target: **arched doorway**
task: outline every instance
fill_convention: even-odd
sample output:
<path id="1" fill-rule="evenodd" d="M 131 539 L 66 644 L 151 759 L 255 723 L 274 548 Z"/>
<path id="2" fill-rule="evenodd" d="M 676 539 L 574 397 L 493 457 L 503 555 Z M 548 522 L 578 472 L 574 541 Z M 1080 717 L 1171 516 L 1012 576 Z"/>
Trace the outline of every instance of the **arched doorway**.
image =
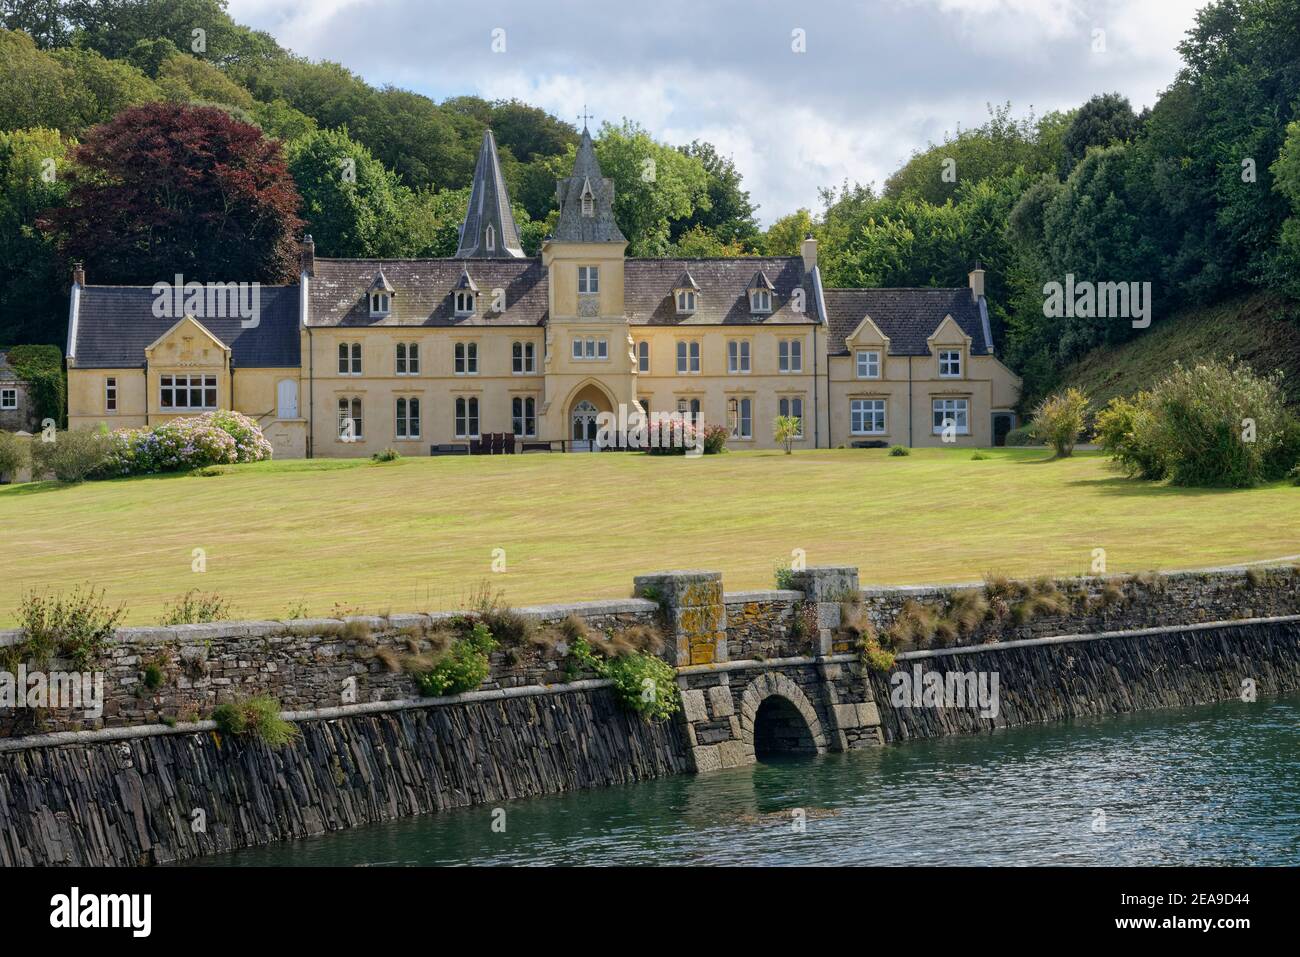
<path id="1" fill-rule="evenodd" d="M 570 435 L 571 447 L 574 451 L 590 451 L 596 448 L 598 410 L 591 402 L 584 399 L 575 404 L 570 415 L 571 425 Z"/>
<path id="2" fill-rule="evenodd" d="M 760 760 L 773 755 L 786 754 L 816 754 L 818 749 L 807 721 L 791 701 L 781 695 L 773 694 L 764 699 L 758 709 L 754 719 L 754 743 L 755 757 Z"/>

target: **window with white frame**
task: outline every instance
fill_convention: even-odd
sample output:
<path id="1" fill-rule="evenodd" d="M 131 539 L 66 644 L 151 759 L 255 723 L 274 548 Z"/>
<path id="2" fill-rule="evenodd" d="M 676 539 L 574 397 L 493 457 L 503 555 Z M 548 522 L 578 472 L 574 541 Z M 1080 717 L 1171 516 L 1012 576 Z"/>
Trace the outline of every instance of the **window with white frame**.
<path id="1" fill-rule="evenodd" d="M 875 379 L 880 377 L 880 352 L 875 350 L 856 351 L 856 374 L 858 378 Z"/>
<path id="2" fill-rule="evenodd" d="M 752 439 L 753 435 L 752 408 L 752 399 L 747 397 L 741 398 L 732 398 L 728 400 L 728 417 L 731 428 L 731 437 L 737 439 Z"/>
<path id="3" fill-rule="evenodd" d="M 677 411 L 684 416 L 689 414 L 693 419 L 699 417 L 701 412 L 701 400 L 697 398 L 679 398 L 677 401 Z"/>
<path id="4" fill-rule="evenodd" d="M 771 312 L 771 294 L 769 290 L 763 289 L 753 289 L 750 294 L 751 304 L 751 312 L 756 313 L 767 313 Z"/>
<path id="5" fill-rule="evenodd" d="M 398 342 L 395 347 L 395 374 L 400 375 L 418 375 L 420 362 L 419 343 L 404 343 Z"/>
<path id="6" fill-rule="evenodd" d="M 803 438 L 803 398 L 799 396 L 783 396 L 779 398 L 779 415 L 783 417 L 792 417 L 798 420 L 798 430 L 796 438 Z"/>
<path id="7" fill-rule="evenodd" d="M 512 345 L 512 374 L 530 374 L 536 372 L 535 355 L 535 342 L 516 341 Z"/>
<path id="8" fill-rule="evenodd" d="M 939 354 L 939 376 L 944 377 L 961 377 L 961 350 L 941 350 Z"/>
<path id="9" fill-rule="evenodd" d="M 474 314 L 475 304 L 475 297 L 473 292 L 461 290 L 455 293 L 455 311 L 458 316 L 467 316 Z"/>
<path id="10" fill-rule="evenodd" d="M 734 374 L 748 374 L 751 370 L 750 354 L 751 344 L 749 340 L 728 340 L 728 372 Z"/>
<path id="11" fill-rule="evenodd" d="M 108 413 L 117 411 L 118 388 L 116 377 L 105 377 L 105 409 Z"/>
<path id="12" fill-rule="evenodd" d="M 643 373 L 650 373 L 650 344 L 648 340 L 642 340 L 636 344 L 636 349 L 638 368 L 638 372 Z"/>
<path id="13" fill-rule="evenodd" d="M 575 337 L 572 346 L 572 359 L 585 361 L 592 360 L 606 360 L 608 356 L 608 341 L 603 338 L 585 338 Z"/>
<path id="14" fill-rule="evenodd" d="M 204 409 L 215 409 L 217 405 L 217 377 L 213 375 L 192 374 L 188 375 L 160 375 L 160 408 L 165 409 L 183 410 Z"/>
<path id="15" fill-rule="evenodd" d="M 457 342 L 454 347 L 454 375 L 474 375 L 478 373 L 478 350 L 476 342 Z"/>
<path id="16" fill-rule="evenodd" d="M 778 369 L 780 373 L 800 373 L 802 369 L 802 339 L 791 339 L 789 340 L 780 340 L 778 344 Z"/>
<path id="17" fill-rule="evenodd" d="M 479 438 L 479 401 L 477 397 L 462 397 L 455 398 L 455 420 L 454 425 L 456 438 Z"/>
<path id="18" fill-rule="evenodd" d="M 880 435 L 886 433 L 885 400 L 879 399 L 853 399 L 851 403 L 851 432 L 855 435 Z"/>
<path id="19" fill-rule="evenodd" d="M 679 314 L 686 314 L 693 313 L 696 308 L 696 291 L 688 289 L 678 290 L 676 310 Z"/>
<path id="20" fill-rule="evenodd" d="M 339 343 L 338 350 L 338 371 L 340 375 L 362 375 L 362 348 L 360 342 L 350 343 Z"/>
<path id="21" fill-rule="evenodd" d="M 599 292 L 599 266 L 578 266 L 578 293 L 583 294 L 594 294 Z"/>
<path id="22" fill-rule="evenodd" d="M 953 427 L 956 434 L 969 435 L 969 403 L 967 399 L 933 399 L 932 403 L 933 423 L 933 434 L 940 434 L 949 426 Z"/>
<path id="23" fill-rule="evenodd" d="M 395 437 L 401 439 L 418 440 L 420 436 L 420 399 L 412 397 L 397 397 L 396 402 L 396 414 Z"/>
<path id="24" fill-rule="evenodd" d="M 677 374 L 697 374 L 701 372 L 700 345 L 699 340 L 682 340 L 677 342 Z"/>
<path id="25" fill-rule="evenodd" d="M 526 437 L 535 437 L 537 433 L 536 422 L 536 398 L 531 396 L 517 396 L 512 398 L 512 428 L 515 435 Z"/>
<path id="26" fill-rule="evenodd" d="M 338 400 L 338 434 L 341 441 L 349 442 L 359 440 L 363 437 L 362 401 L 360 397 L 353 397 L 341 396 Z"/>
<path id="27" fill-rule="evenodd" d="M 390 294 L 383 291 L 372 291 L 370 297 L 370 312 L 372 316 L 378 316 L 387 315 L 390 311 Z"/>
<path id="28" fill-rule="evenodd" d="M 17 388 L 2 388 L 0 391 L 0 410 L 17 410 Z"/>

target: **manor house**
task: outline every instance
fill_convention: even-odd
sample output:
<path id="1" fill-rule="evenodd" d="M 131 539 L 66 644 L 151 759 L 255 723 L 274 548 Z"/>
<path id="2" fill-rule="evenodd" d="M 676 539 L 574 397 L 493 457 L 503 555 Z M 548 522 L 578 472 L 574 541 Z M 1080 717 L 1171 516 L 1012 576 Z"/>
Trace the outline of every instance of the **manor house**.
<path id="1" fill-rule="evenodd" d="M 967 288 L 825 289 L 813 237 L 806 238 L 798 256 L 697 259 L 630 259 L 612 207 L 617 183 L 602 174 L 589 132 L 584 128 L 571 176 L 558 182 L 559 222 L 536 258 L 524 255 L 490 130 L 484 136 L 457 252 L 453 258 L 373 260 L 317 257 L 310 235 L 304 238 L 297 284 L 260 287 L 252 319 L 195 304 L 179 317 L 155 306 L 171 288 L 89 285 L 81 268 L 74 270 L 67 346 L 69 426 L 137 427 L 217 408 L 237 410 L 259 421 L 281 457 L 366 456 L 390 446 L 408 456 L 460 450 L 495 435 L 494 448 L 576 450 L 592 449 L 601 411 L 687 412 L 728 428 L 730 449 L 774 448 L 774 419 L 789 414 L 803 423 L 798 449 L 882 443 L 929 447 L 947 439 L 965 447 L 997 444 L 1014 423 L 1020 380 L 994 356 L 982 268 L 971 270 Z"/>

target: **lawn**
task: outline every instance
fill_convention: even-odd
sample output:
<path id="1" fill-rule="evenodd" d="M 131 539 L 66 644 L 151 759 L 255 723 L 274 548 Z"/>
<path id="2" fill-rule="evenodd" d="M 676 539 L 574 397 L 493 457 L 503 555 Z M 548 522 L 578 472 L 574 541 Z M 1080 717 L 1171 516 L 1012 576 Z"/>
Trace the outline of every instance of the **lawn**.
<path id="1" fill-rule="evenodd" d="M 1023 575 L 1085 572 L 1094 548 L 1106 548 L 1109 571 L 1181 568 L 1275 558 L 1300 553 L 1300 488 L 1282 484 L 1248 491 L 1185 490 L 1125 479 L 1095 452 L 1053 462 L 1042 449 L 1005 449 L 973 461 L 970 450 L 919 450 L 907 457 L 890 457 L 882 450 L 732 453 L 690 460 L 625 454 L 410 459 L 379 465 L 363 461 L 286 462 L 227 467 L 218 476 L 171 476 L 60 486 L 51 483 L 0 487 L 0 624 L 12 625 L 22 593 L 92 583 L 128 607 L 127 623 L 153 623 L 167 602 L 193 588 L 220 593 L 241 617 L 284 617 L 291 609 L 313 615 L 455 608 L 486 582 L 513 604 L 629 595 L 635 574 L 674 568 L 721 569 L 727 589 L 772 587 L 774 567 L 802 548 L 810 564 L 857 564 L 864 584 L 975 581 L 988 570 Z M 206 552 L 206 573 L 190 571 L 195 548 Z M 504 549 L 506 571 L 492 571 L 495 549 Z"/>

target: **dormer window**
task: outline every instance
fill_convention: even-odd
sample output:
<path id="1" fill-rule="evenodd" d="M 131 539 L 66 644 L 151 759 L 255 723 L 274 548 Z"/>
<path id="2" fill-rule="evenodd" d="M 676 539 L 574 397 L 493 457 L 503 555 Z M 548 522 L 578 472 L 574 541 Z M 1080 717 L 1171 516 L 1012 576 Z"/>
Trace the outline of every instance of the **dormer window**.
<path id="1" fill-rule="evenodd" d="M 391 302 L 394 290 L 381 269 L 375 276 L 368 290 L 369 312 L 371 317 L 380 317 L 387 316 L 391 310 Z"/>
<path id="2" fill-rule="evenodd" d="M 697 306 L 697 295 L 700 288 L 688 271 L 683 273 L 676 283 L 674 290 L 676 301 L 676 312 L 680 315 L 688 315 L 694 312 Z"/>
<path id="3" fill-rule="evenodd" d="M 463 270 L 460 278 L 453 288 L 454 294 L 454 305 L 455 315 L 459 317 L 471 316 L 475 310 L 475 299 L 478 288 L 467 270 Z"/>
<path id="4" fill-rule="evenodd" d="M 760 270 L 755 275 L 748 286 L 751 314 L 766 314 L 772 312 L 772 294 L 775 288 L 764 272 Z"/>
<path id="5" fill-rule="evenodd" d="M 495 252 L 495 233 L 494 228 L 490 225 L 488 225 L 485 232 L 485 246 L 487 252 Z"/>
<path id="6" fill-rule="evenodd" d="M 587 217 L 594 217 L 594 196 L 589 179 L 584 180 L 583 190 L 581 194 L 581 208 L 582 216 Z"/>

